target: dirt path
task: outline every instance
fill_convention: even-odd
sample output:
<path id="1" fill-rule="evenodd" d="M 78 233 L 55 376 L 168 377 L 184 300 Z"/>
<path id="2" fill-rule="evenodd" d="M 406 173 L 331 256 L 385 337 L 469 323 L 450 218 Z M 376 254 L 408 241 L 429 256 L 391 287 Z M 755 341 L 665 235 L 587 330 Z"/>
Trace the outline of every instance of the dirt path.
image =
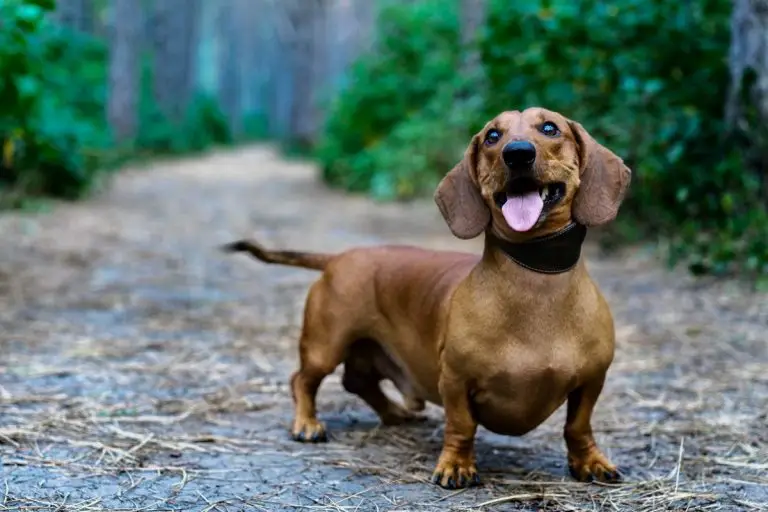
<path id="1" fill-rule="evenodd" d="M 697 283 L 681 273 L 668 274 L 641 248 L 606 259 L 589 246 L 590 268 L 613 306 L 618 332 L 617 355 L 593 423 L 600 443 L 628 474 L 629 484 L 614 488 L 577 484 L 564 475 L 563 410 L 524 438 L 504 438 L 481 431 L 478 450 L 485 487 L 452 494 L 425 483 L 441 446 L 441 411 L 429 409 L 429 422 L 415 427 L 383 428 L 357 398 L 344 393 L 335 375 L 320 390 L 319 407 L 334 437 L 327 445 L 307 446 L 289 442 L 286 428 L 292 415 L 286 377 L 295 366 L 298 325 L 307 285 L 317 276 L 309 271 L 264 266 L 244 258 L 219 255 L 216 245 L 247 234 L 274 246 L 333 251 L 356 245 L 394 242 L 478 250 L 478 243 L 452 240 L 430 201 L 407 205 L 377 205 L 322 188 L 309 165 L 285 162 L 263 147 L 121 173 L 107 194 L 81 204 L 56 206 L 48 215 L 0 215 L 0 358 L 0 451 L 2 476 L 0 510 L 446 510 L 475 508 L 573 510 L 759 510 L 768 508 L 768 296 L 751 294 L 734 284 Z"/>

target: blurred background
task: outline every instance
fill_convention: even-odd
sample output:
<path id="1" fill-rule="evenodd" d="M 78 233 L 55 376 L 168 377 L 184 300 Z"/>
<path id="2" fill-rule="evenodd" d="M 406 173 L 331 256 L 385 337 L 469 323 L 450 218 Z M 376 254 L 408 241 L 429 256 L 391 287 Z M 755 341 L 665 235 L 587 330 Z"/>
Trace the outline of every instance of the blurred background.
<path id="1" fill-rule="evenodd" d="M 768 343 L 768 0 L 0 0 L 0 430 L 1 510 L 240 510 L 252 503 L 257 510 L 476 510 L 497 505 L 522 510 L 768 510 Z M 292 418 L 290 374 L 294 371 L 306 292 L 318 274 L 222 255 L 216 246 L 249 235 L 270 247 L 331 252 L 359 245 L 399 243 L 438 249 L 479 250 L 483 240 L 461 241 L 451 235 L 431 198 L 438 180 L 459 161 L 472 135 L 500 111 L 539 105 L 573 118 L 633 167 L 633 184 L 616 223 L 589 235 L 612 254 L 586 243 L 584 255 L 615 316 L 616 356 L 593 421 L 598 442 L 629 476 L 627 486 L 560 485 L 567 473 L 562 438 L 565 409 L 519 440 L 479 431 L 478 451 L 486 487 L 465 493 L 446 493 L 428 483 L 442 444 L 442 414 L 430 406 L 428 422 L 394 430 L 378 427 L 374 411 L 344 390 L 340 370 L 324 381 L 318 408 L 334 437 L 330 446 L 297 445 L 286 434 Z"/>
<path id="2" fill-rule="evenodd" d="M 603 238 L 609 245 L 645 240 L 660 244 L 671 263 L 683 262 L 692 272 L 768 276 L 767 156 L 768 69 L 768 3 L 763 0 L 705 0 L 682 2 L 663 0 L 528 0 L 177 0 L 0 0 L 0 204 L 4 207 L 26 207 L 45 197 L 80 199 L 126 161 L 194 153 L 225 145 L 272 140 L 287 154 L 317 159 L 327 184 L 387 201 L 429 196 L 438 180 L 460 157 L 471 135 L 499 111 L 541 105 L 578 120 L 600 141 L 622 156 L 636 172 L 631 193 L 619 221 Z"/>

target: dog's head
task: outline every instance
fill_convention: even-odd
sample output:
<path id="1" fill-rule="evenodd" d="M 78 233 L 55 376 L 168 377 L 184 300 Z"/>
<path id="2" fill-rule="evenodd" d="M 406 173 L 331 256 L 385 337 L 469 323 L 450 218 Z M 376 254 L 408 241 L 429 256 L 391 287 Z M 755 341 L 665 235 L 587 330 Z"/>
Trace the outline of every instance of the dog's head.
<path id="1" fill-rule="evenodd" d="M 435 200 L 453 235 L 463 239 L 474 238 L 489 228 L 498 236 L 506 239 L 519 240 L 544 235 L 561 229 L 572 221 L 588 226 L 602 225 L 614 219 L 630 182 L 631 172 L 619 157 L 595 141 L 579 123 L 572 121 L 557 113 L 541 108 L 530 108 L 523 111 L 504 112 L 489 122 L 472 139 L 462 161 L 443 178 L 435 194 Z"/>

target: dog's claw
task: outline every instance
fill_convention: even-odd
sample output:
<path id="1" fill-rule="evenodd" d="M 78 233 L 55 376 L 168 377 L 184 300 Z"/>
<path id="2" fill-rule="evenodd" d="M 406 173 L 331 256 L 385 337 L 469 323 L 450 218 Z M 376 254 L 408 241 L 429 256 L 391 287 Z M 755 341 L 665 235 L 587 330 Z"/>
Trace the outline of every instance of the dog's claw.
<path id="1" fill-rule="evenodd" d="M 594 478 L 592 474 L 590 473 L 584 476 L 579 473 L 574 466 L 569 466 L 569 471 L 572 477 L 577 480 L 585 483 L 589 483 L 593 482 Z"/>
<path id="2" fill-rule="evenodd" d="M 457 489 L 472 487 L 480 484 L 480 479 L 473 460 L 466 458 L 456 459 L 452 457 L 442 456 L 431 478 L 431 482 L 443 488 L 452 490 Z"/>
<path id="3" fill-rule="evenodd" d="M 595 451 L 582 458 L 569 457 L 568 469 L 572 477 L 579 481 L 588 483 L 592 482 L 613 483 L 620 483 L 622 479 L 621 472 L 611 464 L 609 460 L 599 451 Z"/>
<path id="4" fill-rule="evenodd" d="M 315 419 L 308 419 L 310 420 L 296 421 L 292 430 L 292 440 L 305 443 L 308 442 L 312 443 L 327 442 L 327 435 L 324 426 L 320 422 Z"/>

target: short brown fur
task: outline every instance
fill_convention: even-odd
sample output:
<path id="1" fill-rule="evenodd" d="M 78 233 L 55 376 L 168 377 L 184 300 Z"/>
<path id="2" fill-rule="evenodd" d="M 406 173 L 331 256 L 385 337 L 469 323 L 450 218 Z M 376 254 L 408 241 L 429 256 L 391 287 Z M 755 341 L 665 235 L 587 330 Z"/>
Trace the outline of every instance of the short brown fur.
<path id="1" fill-rule="evenodd" d="M 500 434 L 521 435 L 535 428 L 567 401 L 567 416 L 564 432 L 571 475 L 580 480 L 618 481 L 618 471 L 597 446 L 591 431 L 591 415 L 614 355 L 614 325 L 609 307 L 581 261 L 566 273 L 543 275 L 517 265 L 490 243 L 481 256 L 398 246 L 353 249 L 336 255 L 267 251 L 250 241 L 240 241 L 226 246 L 229 251 L 244 251 L 263 261 L 324 270 L 308 293 L 299 348 L 301 368 L 292 375 L 291 386 L 296 408 L 291 434 L 299 441 L 324 441 L 325 429 L 316 416 L 316 394 L 322 380 L 344 362 L 343 386 L 366 401 L 387 425 L 416 419 L 426 400 L 445 407 L 444 445 L 432 479 L 447 489 L 479 483 L 475 462 L 474 439 L 478 424 Z M 434 197 L 451 231 L 459 238 L 473 238 L 485 232 L 514 242 L 555 232 L 574 220 L 591 227 L 613 220 L 630 182 L 630 172 L 621 159 L 594 141 L 581 125 L 542 108 L 501 113 L 473 138 L 462 161 L 444 177 Z M 492 196 L 505 187 L 506 171 L 500 157 L 502 143 L 489 146 L 482 137 L 492 128 L 500 131 L 504 142 L 523 139 L 533 142 L 537 152 L 534 170 L 539 181 L 566 183 L 566 194 L 529 232 L 519 233 L 508 227 Z M 390 379 L 405 396 L 405 407 L 393 402 L 379 388 L 382 379 Z M 539 131 L 545 121 L 553 122 L 561 129 L 559 137 L 547 137 Z"/>

